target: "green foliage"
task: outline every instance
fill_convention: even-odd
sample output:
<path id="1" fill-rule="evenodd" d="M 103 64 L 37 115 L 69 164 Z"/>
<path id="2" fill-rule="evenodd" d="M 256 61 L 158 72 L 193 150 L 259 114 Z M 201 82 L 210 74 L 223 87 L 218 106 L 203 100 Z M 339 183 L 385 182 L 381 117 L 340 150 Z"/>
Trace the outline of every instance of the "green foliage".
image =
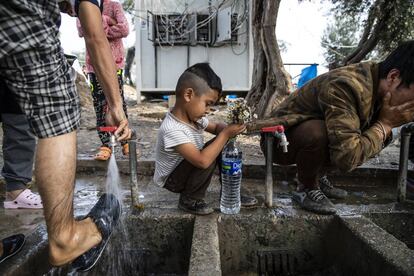
<path id="1" fill-rule="evenodd" d="M 388 12 L 391 16 L 390 21 L 389 19 L 385 30 L 380 33 L 380 40 L 377 49 L 380 55 L 385 55 L 397 47 L 400 42 L 405 40 L 414 39 L 414 0 L 394 0 L 389 2 L 391 3 L 385 7 L 389 10 Z"/>
<path id="2" fill-rule="evenodd" d="M 333 11 L 336 21 L 326 29 L 325 34 L 321 43 L 334 44 L 338 41 L 342 44 L 347 44 L 347 42 L 353 42 L 347 45 L 351 45 L 357 44 L 362 47 L 366 44 L 374 43 L 374 47 L 371 52 L 380 57 L 384 57 L 401 42 L 407 40 L 414 39 L 414 0 L 330 0 L 334 5 Z M 338 62 L 338 55 L 335 56 L 332 52 L 338 50 L 328 48 L 325 57 L 329 63 L 333 62 Z M 339 53 L 343 55 L 349 54 L 349 49 L 339 49 Z M 356 33 L 359 37 L 357 43 L 353 40 Z M 352 28 L 352 19 L 354 19 L 355 28 Z M 359 29 L 356 27 L 360 25 Z M 348 35 L 346 30 L 349 31 Z"/>
<path id="3" fill-rule="evenodd" d="M 132 14 L 133 14 L 134 10 L 134 8 L 135 0 L 123 0 L 122 3 L 123 8 L 125 12 Z M 142 0 L 137 0 L 140 1 Z"/>
<path id="4" fill-rule="evenodd" d="M 348 16 L 335 16 L 332 24 L 328 24 L 327 28 L 324 31 L 321 41 L 321 46 L 325 49 L 324 56 L 326 61 L 330 66 L 337 67 L 341 60 L 347 56 L 354 51 L 358 42 L 357 36 L 359 29 L 359 22 L 356 21 L 354 17 Z"/>

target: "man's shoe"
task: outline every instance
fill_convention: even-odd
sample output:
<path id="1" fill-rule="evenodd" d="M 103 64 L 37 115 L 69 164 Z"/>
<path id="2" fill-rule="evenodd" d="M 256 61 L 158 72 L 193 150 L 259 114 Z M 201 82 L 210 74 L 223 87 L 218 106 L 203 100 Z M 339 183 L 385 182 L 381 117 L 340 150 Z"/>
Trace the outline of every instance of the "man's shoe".
<path id="1" fill-rule="evenodd" d="M 210 207 L 208 205 L 204 200 L 200 200 L 192 199 L 182 194 L 181 193 L 178 206 L 181 210 L 197 215 L 206 215 L 210 214 L 214 212 L 214 210 Z"/>
<path id="2" fill-rule="evenodd" d="M 102 241 L 97 245 L 86 252 L 74 260 L 72 264 L 73 269 L 78 272 L 83 272 L 88 271 L 94 267 L 97 262 L 100 258 L 109 240 L 115 226 L 116 226 L 122 211 L 120 204 L 118 200 L 114 195 L 110 194 L 103 194 L 98 201 L 85 218 L 90 217 L 96 225 L 102 236 Z"/>
<path id="3" fill-rule="evenodd" d="M 3 253 L 0 258 L 0 263 L 1 263 L 18 253 L 22 248 L 25 242 L 25 236 L 22 234 L 16 234 L 18 235 L 13 235 L 2 240 L 1 240 L 3 247 Z"/>
<path id="4" fill-rule="evenodd" d="M 342 189 L 334 187 L 326 175 L 319 179 L 319 182 L 320 188 L 325 195 L 329 198 L 339 199 L 343 199 L 347 197 L 348 196 L 348 192 Z"/>
<path id="5" fill-rule="evenodd" d="M 241 193 L 241 206 L 244 207 L 251 207 L 257 205 L 258 202 L 256 198 L 254 197 L 243 195 Z"/>
<path id="6" fill-rule="evenodd" d="M 333 204 L 325 195 L 322 191 L 318 189 L 308 190 L 301 192 L 293 192 L 292 199 L 296 201 L 303 209 L 320 214 L 335 214 L 336 212 L 335 206 Z"/>

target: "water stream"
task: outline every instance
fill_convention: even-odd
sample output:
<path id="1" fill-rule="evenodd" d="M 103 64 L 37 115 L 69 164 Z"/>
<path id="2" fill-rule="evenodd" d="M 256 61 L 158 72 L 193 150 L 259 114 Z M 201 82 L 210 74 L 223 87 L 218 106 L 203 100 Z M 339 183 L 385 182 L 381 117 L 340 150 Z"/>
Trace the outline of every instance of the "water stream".
<path id="1" fill-rule="evenodd" d="M 99 262 L 100 271 L 105 271 L 106 275 L 125 275 L 125 271 L 131 272 L 134 270 L 133 263 L 128 248 L 130 248 L 130 240 L 125 220 L 126 220 L 126 207 L 124 204 L 124 195 L 120 186 L 120 176 L 118 166 L 116 161 L 115 154 L 112 154 L 108 166 L 106 179 L 105 192 L 112 194 L 118 199 L 121 205 L 122 211 L 118 224 L 112 235 L 111 240 L 105 251 L 106 259 Z"/>
<path id="2" fill-rule="evenodd" d="M 133 264 L 130 254 L 130 241 L 125 221 L 127 216 L 125 213 L 127 208 L 124 204 L 124 195 L 120 186 L 120 176 L 118 167 L 115 156 L 113 153 L 108 164 L 106 179 L 105 189 L 103 192 L 114 195 L 120 203 L 122 211 L 118 224 L 112 234 L 111 239 L 107 246 L 103 255 L 92 271 L 88 272 L 91 275 L 102 275 L 103 272 L 106 275 L 133 275 L 133 271 L 136 269 Z M 83 275 L 70 270 L 70 266 L 63 268 L 54 268 L 46 274 L 51 276 L 58 275 Z"/>

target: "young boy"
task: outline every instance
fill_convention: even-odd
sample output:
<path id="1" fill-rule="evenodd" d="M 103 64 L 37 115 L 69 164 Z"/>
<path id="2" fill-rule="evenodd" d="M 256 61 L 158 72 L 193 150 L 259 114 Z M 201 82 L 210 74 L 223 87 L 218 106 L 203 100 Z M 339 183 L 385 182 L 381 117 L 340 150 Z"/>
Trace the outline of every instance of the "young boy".
<path id="1" fill-rule="evenodd" d="M 213 209 L 204 202 L 204 197 L 222 150 L 229 139 L 244 131 L 246 126 L 237 124 L 228 125 L 209 122 L 205 116 L 211 106 L 218 100 L 222 90 L 221 80 L 210 67 L 208 63 L 198 63 L 188 68 L 179 78 L 176 88 L 176 104 L 166 116 L 159 129 L 156 148 L 156 161 L 154 179 L 156 184 L 173 192 L 180 193 L 180 197 L 178 207 L 183 210 L 194 214 L 205 215 L 212 213 Z M 204 146 L 203 130 L 218 135 Z M 256 204 L 256 198 L 243 197 L 242 202 L 243 206 Z"/>

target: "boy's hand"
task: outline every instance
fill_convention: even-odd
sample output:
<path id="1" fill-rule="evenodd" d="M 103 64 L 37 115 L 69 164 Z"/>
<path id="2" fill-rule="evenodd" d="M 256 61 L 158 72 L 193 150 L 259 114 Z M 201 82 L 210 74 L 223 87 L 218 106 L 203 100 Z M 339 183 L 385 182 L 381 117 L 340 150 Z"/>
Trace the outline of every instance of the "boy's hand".
<path id="1" fill-rule="evenodd" d="M 243 132 L 246 128 L 247 127 L 243 124 L 230 124 L 224 128 L 222 132 L 229 138 L 235 137 L 237 135 Z"/>

